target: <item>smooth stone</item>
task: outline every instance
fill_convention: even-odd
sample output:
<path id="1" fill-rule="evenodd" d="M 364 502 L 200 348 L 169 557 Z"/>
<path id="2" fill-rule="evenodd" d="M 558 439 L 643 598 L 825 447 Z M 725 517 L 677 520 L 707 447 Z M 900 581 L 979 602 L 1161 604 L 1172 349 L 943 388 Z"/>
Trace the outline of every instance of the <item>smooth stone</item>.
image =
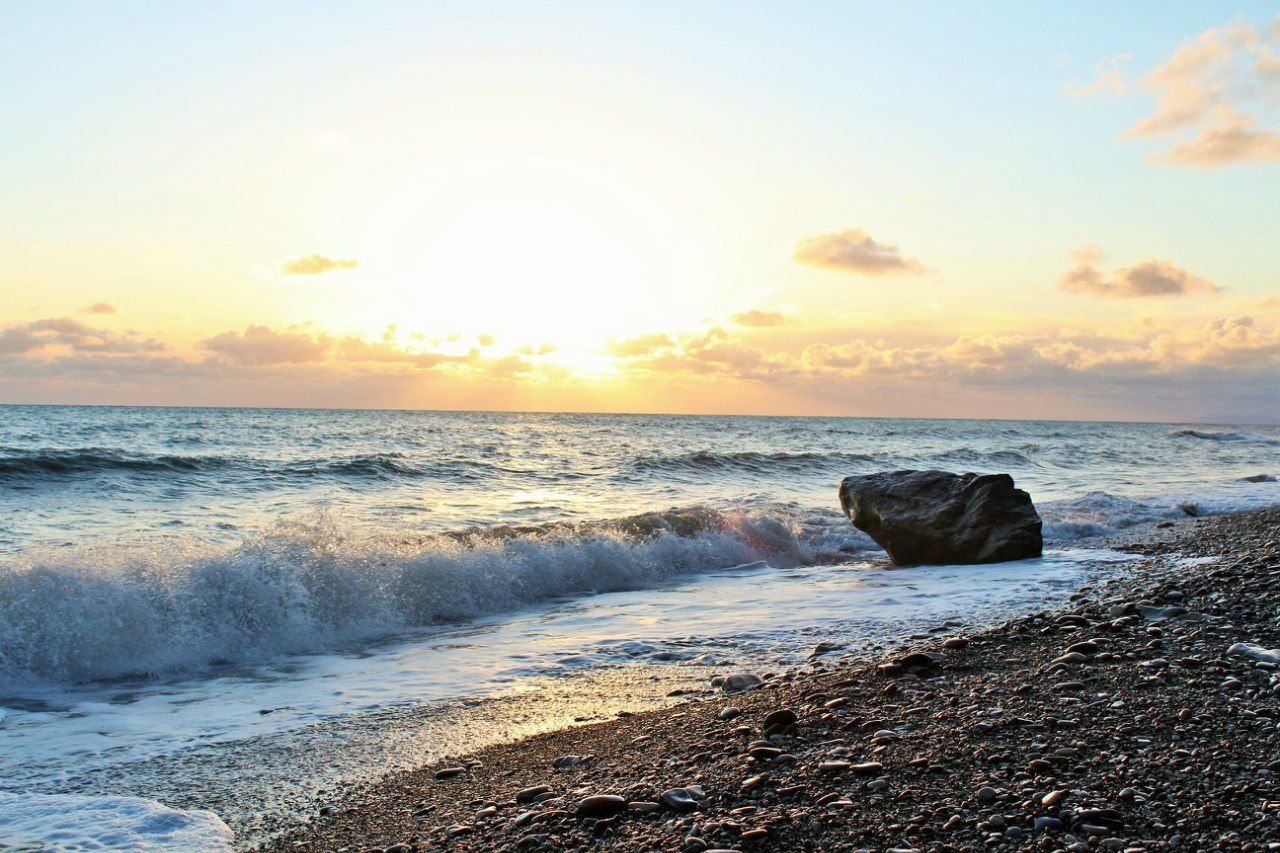
<path id="1" fill-rule="evenodd" d="M 742 714 L 742 711 L 736 707 L 730 706 L 722 709 L 718 715 L 718 720 L 727 721 L 734 719 Z"/>
<path id="2" fill-rule="evenodd" d="M 993 788 L 985 786 L 978 790 L 977 795 L 979 801 L 984 804 L 989 804 L 993 802 L 997 799 L 998 795 L 997 791 Z"/>
<path id="3" fill-rule="evenodd" d="M 517 804 L 526 804 L 534 802 L 540 795 L 551 792 L 554 790 L 550 785 L 543 784 L 543 785 L 534 786 L 524 789 L 517 793 L 515 800 Z"/>
<path id="4" fill-rule="evenodd" d="M 767 729 L 777 727 L 784 727 L 793 725 L 798 722 L 798 717 L 796 713 L 789 709 L 780 709 L 772 712 L 765 716 L 762 722 L 762 728 Z"/>
<path id="5" fill-rule="evenodd" d="M 613 795 L 590 795 L 579 801 L 576 812 L 579 817 L 601 817 L 613 815 L 626 810 L 628 805 L 627 800 L 621 796 Z"/>
<path id="6" fill-rule="evenodd" d="M 724 677 L 720 684 L 721 689 L 726 693 L 736 693 L 754 689 L 764 683 L 762 678 L 754 673 L 744 672 L 742 673 L 735 673 Z"/>
<path id="7" fill-rule="evenodd" d="M 586 763 L 592 760 L 592 756 L 566 755 L 554 759 L 552 763 L 552 767 L 558 769 L 573 767 Z"/>
<path id="8" fill-rule="evenodd" d="M 1044 795 L 1041 799 L 1041 804 L 1046 807 L 1053 807 L 1059 804 L 1064 798 L 1067 792 L 1064 790 L 1055 790 Z"/>
<path id="9" fill-rule="evenodd" d="M 698 804 L 685 788 L 674 788 L 663 793 L 659 798 L 662 804 L 679 813 L 686 813 L 694 811 L 698 808 Z"/>
<path id="10" fill-rule="evenodd" d="M 435 771 L 434 777 L 438 780 L 445 780 L 453 778 L 466 772 L 466 768 L 462 767 L 445 768 Z"/>
<path id="11" fill-rule="evenodd" d="M 912 652 L 901 657 L 895 662 L 903 668 L 908 669 L 914 667 L 935 668 L 941 665 L 945 659 L 937 653 L 923 652 Z"/>

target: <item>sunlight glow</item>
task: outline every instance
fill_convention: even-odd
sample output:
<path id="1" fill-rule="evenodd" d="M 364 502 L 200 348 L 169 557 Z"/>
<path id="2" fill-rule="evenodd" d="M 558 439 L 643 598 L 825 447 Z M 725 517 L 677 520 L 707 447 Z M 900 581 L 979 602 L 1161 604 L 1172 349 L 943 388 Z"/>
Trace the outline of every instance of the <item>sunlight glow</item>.
<path id="1" fill-rule="evenodd" d="M 502 349 L 547 342 L 562 350 L 591 350 L 606 339 L 646 328 L 693 322 L 706 308 L 697 295 L 706 293 L 707 253 L 677 207 L 663 202 L 621 177 L 584 163 L 524 157 L 471 160 L 434 167 L 412 175 L 370 215 L 362 242 L 371 317 L 399 316 L 404 326 L 430 334 L 465 328 L 495 335 Z M 556 361 L 571 360 L 562 352 Z"/>

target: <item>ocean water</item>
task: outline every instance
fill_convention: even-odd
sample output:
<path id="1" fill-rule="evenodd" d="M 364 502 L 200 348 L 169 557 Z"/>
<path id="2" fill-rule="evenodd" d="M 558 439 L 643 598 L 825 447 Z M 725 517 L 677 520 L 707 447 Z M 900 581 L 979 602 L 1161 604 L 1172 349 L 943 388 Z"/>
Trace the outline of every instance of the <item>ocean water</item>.
<path id="1" fill-rule="evenodd" d="M 702 687 L 711 671 L 798 665 L 819 640 L 853 651 L 872 649 L 946 622 L 973 626 L 1045 605 L 1083 582 L 1122 570 L 1123 556 L 1090 548 L 1087 538 L 1152 521 L 1186 519 L 1181 502 L 1208 513 L 1280 503 L 1280 429 L 1272 427 L 1055 422 L 0 406 L 0 793 L 0 837 L 52 824 L 41 817 L 66 799 L 63 832 L 102 821 L 95 813 L 222 839 L 218 813 L 242 845 L 287 824 L 342 786 L 499 739 L 664 702 L 670 690 Z M 1031 493 L 1045 520 L 1046 558 L 996 567 L 884 570 L 882 553 L 840 514 L 835 489 L 845 475 L 900 468 L 1009 473 Z"/>

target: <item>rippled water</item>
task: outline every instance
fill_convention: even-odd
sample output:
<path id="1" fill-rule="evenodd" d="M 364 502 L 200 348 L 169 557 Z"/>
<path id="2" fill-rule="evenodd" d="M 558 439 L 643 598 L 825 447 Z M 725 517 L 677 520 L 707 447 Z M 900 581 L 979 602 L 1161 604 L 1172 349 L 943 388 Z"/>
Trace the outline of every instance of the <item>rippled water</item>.
<path id="1" fill-rule="evenodd" d="M 1280 429 L 1231 425 L 397 412 L 29 407 L 0 407 L 0 789 L 58 795 L 130 793 L 184 808 L 216 807 L 245 840 L 265 831 L 262 815 L 289 815 L 318 785 L 365 778 L 439 754 L 626 706 L 641 707 L 714 665 L 792 665 L 820 638 L 859 648 L 956 616 L 974 624 L 1045 603 L 1108 565 L 1114 557 L 1075 549 L 1077 539 L 1149 521 L 1187 517 L 1179 502 L 1210 512 L 1280 503 Z M 1047 559 L 992 569 L 882 571 L 878 549 L 839 513 L 836 489 L 842 476 L 901 467 L 1009 473 L 1032 494 L 1045 520 Z M 0 802 L 0 829 L 22 804 L 11 799 Z M 520 697 L 538 695 L 535 714 Z"/>
<path id="2" fill-rule="evenodd" d="M 1107 423 L 476 413 L 47 407 L 0 406 L 0 675 L 18 682 L 67 681 L 189 671 L 283 653 L 311 652 L 422 626 L 508 611 L 567 594 L 643 588 L 679 576 L 767 558 L 775 565 L 825 565 L 874 548 L 837 511 L 836 486 L 844 475 L 897 468 L 1010 471 L 1041 507 L 1050 544 L 1182 513 L 1175 504 L 1192 500 L 1205 512 L 1280 501 L 1280 487 L 1264 478 L 1280 472 L 1280 429 Z"/>

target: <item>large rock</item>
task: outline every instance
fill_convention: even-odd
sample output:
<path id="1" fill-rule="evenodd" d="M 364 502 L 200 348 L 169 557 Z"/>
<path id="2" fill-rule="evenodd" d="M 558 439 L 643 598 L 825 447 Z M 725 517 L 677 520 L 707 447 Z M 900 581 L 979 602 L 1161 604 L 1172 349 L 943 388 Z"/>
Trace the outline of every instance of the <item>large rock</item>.
<path id="1" fill-rule="evenodd" d="M 841 504 L 854 526 L 870 535 L 898 565 L 991 563 L 1037 557 L 1042 553 L 1041 520 L 1027 492 L 1016 488 L 1009 474 L 961 475 L 935 470 L 919 471 L 905 470 L 844 478 L 840 487 Z"/>

